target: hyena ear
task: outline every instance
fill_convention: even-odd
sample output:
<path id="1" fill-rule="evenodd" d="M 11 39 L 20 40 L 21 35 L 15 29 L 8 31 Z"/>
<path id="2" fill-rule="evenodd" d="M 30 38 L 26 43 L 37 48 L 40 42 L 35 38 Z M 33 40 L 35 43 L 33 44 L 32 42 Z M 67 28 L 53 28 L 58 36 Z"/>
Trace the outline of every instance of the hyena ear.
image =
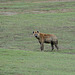
<path id="1" fill-rule="evenodd" d="M 39 33 L 39 31 L 36 32 Z"/>
<path id="2" fill-rule="evenodd" d="M 33 32 L 34 34 L 34 31 Z"/>

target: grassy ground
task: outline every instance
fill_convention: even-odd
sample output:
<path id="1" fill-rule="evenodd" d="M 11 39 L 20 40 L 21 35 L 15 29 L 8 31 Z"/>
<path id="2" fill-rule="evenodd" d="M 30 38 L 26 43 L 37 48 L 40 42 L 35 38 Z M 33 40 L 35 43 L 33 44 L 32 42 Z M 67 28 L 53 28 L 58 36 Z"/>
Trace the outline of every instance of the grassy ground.
<path id="1" fill-rule="evenodd" d="M 67 2 L 47 2 L 46 0 L 46 3 L 41 0 L 42 1 L 36 1 L 32 0 L 30 1 L 28 0 L 16 1 L 12 0 L 14 1 L 7 1 L 5 2 L 1 1 L 0 4 L 0 60 L 1 58 L 0 65 L 0 75 L 51 75 L 75 75 L 75 67 L 74 63 L 75 53 L 75 16 L 75 1 Z M 51 48 L 50 45 L 46 44 L 45 43 L 45 47 L 44 52 L 40 52 L 40 46 L 38 42 L 34 37 L 32 34 L 33 31 L 35 31 L 37 30 L 41 32 L 54 34 L 58 37 L 59 41 L 59 52 L 58 52 L 55 50 L 54 52 L 50 52 Z"/>
<path id="2" fill-rule="evenodd" d="M 11 51 L 13 50 L 0 49 L 0 61 L 1 59 L 0 64 L 0 75 L 75 75 L 75 62 L 74 58 L 75 60 L 75 55 L 68 54 L 64 54 L 55 52 L 37 52 L 29 51 L 19 50 L 15 50 Z"/>
<path id="3" fill-rule="evenodd" d="M 10 3 L 6 2 L 8 3 L 0 3 L 0 15 L 1 13 L 0 18 L 1 18 L 0 23 L 0 46 L 1 48 L 10 49 L 18 49 L 35 51 L 39 51 L 39 44 L 36 39 L 32 36 L 32 32 L 35 30 L 39 30 L 41 32 L 54 34 L 58 37 L 59 41 L 59 46 L 60 50 L 64 52 L 65 51 L 75 53 L 75 41 L 74 37 L 75 31 L 75 2 L 51 2 L 45 3 L 41 2 L 43 3 L 29 2 L 30 3 L 22 2 L 8 2 Z M 48 46 L 45 46 L 45 51 L 50 51 L 50 45 L 46 45 Z"/>

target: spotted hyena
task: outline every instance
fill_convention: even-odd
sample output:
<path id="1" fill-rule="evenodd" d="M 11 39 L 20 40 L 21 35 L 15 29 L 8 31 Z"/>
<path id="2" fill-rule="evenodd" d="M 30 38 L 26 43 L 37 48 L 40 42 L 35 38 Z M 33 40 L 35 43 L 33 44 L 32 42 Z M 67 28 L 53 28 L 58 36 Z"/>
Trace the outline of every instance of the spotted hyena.
<path id="1" fill-rule="evenodd" d="M 41 51 L 44 50 L 44 43 L 46 43 L 51 44 L 52 50 L 50 51 L 53 51 L 54 47 L 55 46 L 58 51 L 58 41 L 57 37 L 53 34 L 49 34 L 41 33 L 38 31 L 33 31 L 33 34 L 36 38 L 36 40 L 37 38 L 40 44 L 40 47 Z"/>

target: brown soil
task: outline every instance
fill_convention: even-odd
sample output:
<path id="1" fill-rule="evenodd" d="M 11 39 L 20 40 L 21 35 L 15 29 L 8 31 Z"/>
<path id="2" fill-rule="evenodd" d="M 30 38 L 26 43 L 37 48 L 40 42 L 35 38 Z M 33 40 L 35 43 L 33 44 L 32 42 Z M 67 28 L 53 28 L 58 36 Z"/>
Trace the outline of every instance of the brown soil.
<path id="1" fill-rule="evenodd" d="M 59 9 L 57 10 L 48 10 L 50 11 L 44 10 L 40 10 L 30 11 L 33 13 L 62 13 L 69 12 L 73 12 L 75 9 Z"/>
<path id="2" fill-rule="evenodd" d="M 75 0 L 49 0 L 45 1 L 38 1 L 33 3 L 42 3 L 53 2 L 64 2 L 75 1 Z"/>
<path id="3" fill-rule="evenodd" d="M 0 12 L 0 15 L 8 15 L 6 16 L 16 15 L 18 13 L 14 12 Z"/>

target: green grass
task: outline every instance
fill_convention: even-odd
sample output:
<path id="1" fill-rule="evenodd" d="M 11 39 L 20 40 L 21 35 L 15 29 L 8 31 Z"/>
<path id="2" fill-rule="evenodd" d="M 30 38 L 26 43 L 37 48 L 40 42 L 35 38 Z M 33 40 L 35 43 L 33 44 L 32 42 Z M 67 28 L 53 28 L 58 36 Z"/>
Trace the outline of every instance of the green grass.
<path id="1" fill-rule="evenodd" d="M 59 46 L 60 50 L 64 50 L 62 51 L 66 50 L 73 51 L 75 54 L 75 46 L 74 46 L 75 44 L 74 39 L 75 41 L 74 37 L 75 27 L 75 20 L 74 22 L 75 16 L 74 17 L 75 13 L 74 12 L 70 12 L 68 13 L 51 13 L 35 14 L 30 13 L 24 14 L 19 14 L 11 16 L 2 16 L 1 14 L 0 18 L 1 17 L 0 23 L 1 21 L 0 30 L 0 45 L 2 48 L 11 49 L 17 49 L 30 50 L 34 51 L 38 50 L 39 51 L 40 49 L 38 41 L 36 40 L 32 34 L 33 31 L 38 30 L 41 32 L 54 34 L 58 37 L 59 41 Z M 48 46 L 45 46 L 45 51 L 51 50 L 50 47 L 50 45 L 46 45 Z"/>
<path id="2" fill-rule="evenodd" d="M 36 11 L 40 12 L 41 11 L 47 11 L 48 12 L 52 10 L 56 10 L 56 12 L 61 12 L 61 10 L 68 9 L 70 11 L 75 11 L 74 8 L 75 10 L 75 2 L 71 1 L 73 2 L 49 2 L 45 3 L 39 2 L 40 3 L 30 2 L 26 2 L 28 1 L 22 2 L 23 1 L 19 2 L 14 2 L 4 3 L 0 3 L 0 11 L 10 11 L 20 13 L 25 13 L 29 12 L 30 13 Z M 67 10 L 63 11 L 64 12 Z"/>
<path id="3" fill-rule="evenodd" d="M 8 1 L 5 2 L 1 1 L 0 4 L 0 75 L 75 75 L 75 38 L 75 1 L 67 2 L 45 2 L 47 3 L 37 1 L 31 0 L 32 1 L 27 0 L 17 1 L 16 2 L 11 0 L 10 2 Z M 58 37 L 59 43 L 59 51 L 56 51 L 56 48 L 53 52 L 49 52 L 51 51 L 51 48 L 49 44 L 45 44 L 45 48 L 43 52 L 40 51 L 40 46 L 37 40 L 33 35 L 32 32 L 37 30 L 40 31 L 40 32 L 54 34 Z"/>
<path id="4" fill-rule="evenodd" d="M 75 75 L 75 62 L 74 58 L 75 60 L 75 55 L 68 54 L 64 54 L 55 52 L 36 52 L 30 51 L 16 50 L 12 50 L 0 49 L 0 61 L 1 59 L 0 64 L 0 75 L 51 75 L 49 74 L 54 75 Z"/>

